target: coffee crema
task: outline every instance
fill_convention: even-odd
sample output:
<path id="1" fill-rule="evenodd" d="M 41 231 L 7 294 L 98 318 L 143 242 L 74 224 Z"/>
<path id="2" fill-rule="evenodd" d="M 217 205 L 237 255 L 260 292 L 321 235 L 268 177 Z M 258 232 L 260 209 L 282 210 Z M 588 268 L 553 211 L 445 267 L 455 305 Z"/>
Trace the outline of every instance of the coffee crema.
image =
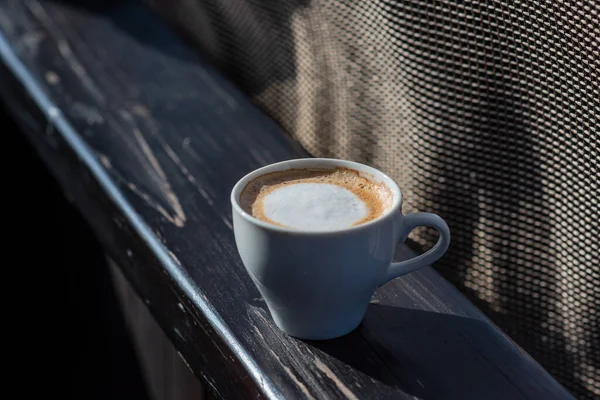
<path id="1" fill-rule="evenodd" d="M 265 174 L 256 178 L 247 184 L 240 196 L 240 204 L 242 209 L 256 218 L 274 225 L 295 229 L 327 231 L 346 228 L 366 223 L 386 213 L 391 206 L 393 197 L 391 190 L 384 184 L 372 182 L 355 170 L 339 167 L 334 169 L 293 169 Z"/>

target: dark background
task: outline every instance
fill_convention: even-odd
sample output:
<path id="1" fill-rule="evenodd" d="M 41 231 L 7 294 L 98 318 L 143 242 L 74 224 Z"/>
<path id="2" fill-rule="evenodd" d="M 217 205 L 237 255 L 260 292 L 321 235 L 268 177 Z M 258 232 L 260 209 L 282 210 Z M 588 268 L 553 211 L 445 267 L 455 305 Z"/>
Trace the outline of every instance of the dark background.
<path id="1" fill-rule="evenodd" d="M 29 143 L 0 103 L 0 129 L 5 140 L 2 150 L 5 207 L 8 223 L 3 227 L 8 241 L 3 244 L 5 258 L 3 262 L 5 294 L 13 292 L 9 299 L 17 303 L 5 303 L 5 330 L 13 337 L 6 341 L 11 361 L 5 363 L 11 368 L 9 385 L 18 389 L 21 395 L 35 392 L 81 399 L 148 399 L 129 335 L 112 286 L 104 255 L 79 214 L 70 204 Z M 14 291 L 21 294 L 14 297 Z"/>

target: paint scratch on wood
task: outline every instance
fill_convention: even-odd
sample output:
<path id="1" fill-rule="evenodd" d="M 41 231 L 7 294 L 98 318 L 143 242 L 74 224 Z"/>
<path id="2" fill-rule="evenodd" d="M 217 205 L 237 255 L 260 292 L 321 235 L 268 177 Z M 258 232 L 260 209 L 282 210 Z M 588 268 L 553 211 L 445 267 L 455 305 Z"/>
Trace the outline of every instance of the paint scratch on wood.
<path id="1" fill-rule="evenodd" d="M 221 218 L 227 227 L 231 230 L 233 230 L 233 226 L 232 224 L 226 217 L 222 216 Z"/>
<path id="2" fill-rule="evenodd" d="M 94 98 L 97 101 L 103 103 L 104 101 L 104 97 L 97 87 L 95 85 L 81 64 L 74 55 L 69 45 L 66 40 L 59 40 L 57 43 L 58 49 L 60 53 L 84 86 Z"/>
<path id="3" fill-rule="evenodd" d="M 157 175 L 164 181 L 166 181 L 167 177 L 164 171 L 160 165 L 152 150 L 139 128 L 134 126 L 132 130 L 135 137 L 142 151 L 150 163 Z"/>
<path id="4" fill-rule="evenodd" d="M 112 165 L 110 160 L 107 156 L 103 154 L 99 154 L 98 157 L 99 160 L 104 167 L 105 168 L 108 170 L 112 169 Z"/>
<path id="5" fill-rule="evenodd" d="M 410 297 L 414 299 L 415 303 L 428 307 L 422 309 L 428 309 L 432 311 L 443 313 L 452 313 L 452 311 L 445 302 L 440 300 L 437 295 L 425 286 L 420 281 L 416 280 L 409 280 L 405 286 L 405 291 Z"/>
<path id="6" fill-rule="evenodd" d="M 183 227 L 185 223 L 186 219 L 183 209 L 176 195 L 172 190 L 165 173 L 163 170 L 149 145 L 138 128 L 134 126 L 132 130 L 135 138 L 144 154 L 156 173 L 160 178 L 160 184 L 162 191 L 172 208 L 175 214 L 173 216 L 168 213 L 161 207 L 162 211 L 161 213 L 173 224 L 178 227 Z"/>
<path id="7" fill-rule="evenodd" d="M 54 86 L 60 83 L 61 80 L 60 79 L 59 75 L 52 71 L 47 71 L 45 74 L 45 79 L 47 83 L 53 86 Z"/>
<path id="8" fill-rule="evenodd" d="M 358 398 L 333 372 L 330 368 L 319 359 L 315 357 L 315 366 L 327 376 L 336 386 L 345 397 L 350 400 L 358 400 Z"/>
<path id="9" fill-rule="evenodd" d="M 136 185 L 132 183 L 128 183 L 127 186 L 130 190 L 141 198 L 145 201 L 153 208 L 166 218 L 169 222 L 173 223 L 176 227 L 182 227 L 184 223 L 176 217 L 171 216 L 167 210 L 155 201 L 146 193 L 140 190 Z M 162 240 L 158 234 L 157 237 Z"/>
<path id="10" fill-rule="evenodd" d="M 265 339 L 263 335 L 258 328 L 259 327 L 253 326 L 253 328 L 256 334 L 264 341 L 265 341 Z"/>
<path id="11" fill-rule="evenodd" d="M 199 185 L 197 181 L 180 159 L 175 152 L 169 145 L 165 144 L 164 148 L 168 156 L 172 159 L 182 172 L 186 178 L 198 191 L 201 195 L 207 202 L 211 207 L 214 203 L 210 197 L 206 190 Z"/>
<path id="12" fill-rule="evenodd" d="M 98 125 L 104 123 L 104 119 L 100 112 L 95 107 L 87 105 L 83 103 L 79 102 L 74 102 L 71 107 L 71 113 L 76 117 L 85 120 L 88 125 Z"/>
<path id="13" fill-rule="evenodd" d="M 256 316 L 260 318 L 265 323 L 270 325 L 272 322 L 263 315 L 263 310 L 257 307 L 252 307 L 252 310 Z"/>
<path id="14" fill-rule="evenodd" d="M 39 52 L 40 43 L 45 39 L 45 34 L 41 32 L 26 32 L 22 38 L 22 42 L 28 50 L 31 55 L 35 57 Z"/>
<path id="15" fill-rule="evenodd" d="M 314 399 L 314 398 L 309 391 L 306 385 L 301 381 L 298 378 L 289 367 L 282 363 L 280 358 L 273 350 L 269 348 L 269 350 L 273 357 L 275 357 L 280 365 L 286 373 L 303 393 L 307 399 Z"/>
<path id="16" fill-rule="evenodd" d="M 182 266 L 182 265 L 178 258 L 177 257 L 171 250 L 167 249 L 168 253 L 173 260 L 177 265 Z"/>
<path id="17" fill-rule="evenodd" d="M 140 104 L 136 104 L 131 109 L 133 113 L 134 114 L 143 118 L 150 118 L 151 116 L 150 112 L 146 106 Z"/>
<path id="18" fill-rule="evenodd" d="M 177 327 L 174 327 L 173 329 L 176 335 L 180 337 L 179 338 L 184 342 L 187 342 L 186 338 L 182 334 Z"/>
<path id="19" fill-rule="evenodd" d="M 101 103 L 105 103 L 105 98 L 88 74 L 83 66 L 75 56 L 67 41 L 60 32 L 58 25 L 53 20 L 46 12 L 40 4 L 34 1 L 25 3 L 35 17 L 44 25 L 56 41 L 59 52 L 71 69 L 79 79 L 84 86 L 95 100 Z"/>
<path id="20" fill-rule="evenodd" d="M 187 360 L 185 358 L 180 351 L 177 351 L 177 353 L 179 357 L 183 362 L 186 367 L 187 367 L 190 372 L 194 373 L 194 371 L 191 367 Z"/>

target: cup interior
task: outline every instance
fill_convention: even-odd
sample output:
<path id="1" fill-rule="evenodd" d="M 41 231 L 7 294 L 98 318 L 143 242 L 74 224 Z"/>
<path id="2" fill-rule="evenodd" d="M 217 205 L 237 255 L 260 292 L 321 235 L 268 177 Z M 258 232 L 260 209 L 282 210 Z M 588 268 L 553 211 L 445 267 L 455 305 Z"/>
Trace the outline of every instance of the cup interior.
<path id="1" fill-rule="evenodd" d="M 319 231 L 318 233 L 325 233 L 360 229 L 377 222 L 400 210 L 402 195 L 399 187 L 394 180 L 384 173 L 372 167 L 356 162 L 344 160 L 324 158 L 304 158 L 288 160 L 268 165 L 264 167 L 254 170 L 239 180 L 231 191 L 231 199 L 233 210 L 244 218 L 264 227 L 270 229 L 287 231 L 297 233 L 302 232 L 301 230 L 277 226 L 267 223 L 256 218 L 244 211 L 240 204 L 240 197 L 243 190 L 251 181 L 263 175 L 274 172 L 279 172 L 294 169 L 324 169 L 347 168 L 357 171 L 362 176 L 374 183 L 383 183 L 391 192 L 393 197 L 391 206 L 380 216 L 363 224 L 333 231 Z M 310 233 L 317 233 L 317 232 L 310 231 Z"/>

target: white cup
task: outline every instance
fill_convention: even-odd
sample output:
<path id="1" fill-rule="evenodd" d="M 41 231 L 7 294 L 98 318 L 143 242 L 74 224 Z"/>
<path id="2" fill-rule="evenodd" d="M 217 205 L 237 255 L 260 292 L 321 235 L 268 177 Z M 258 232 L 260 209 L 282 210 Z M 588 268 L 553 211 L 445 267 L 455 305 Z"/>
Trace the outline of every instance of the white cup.
<path id="1" fill-rule="evenodd" d="M 234 187 L 231 194 L 232 211 L 235 239 L 242 262 L 261 293 L 277 326 L 283 331 L 294 337 L 313 340 L 328 339 L 344 335 L 355 329 L 362 320 L 375 289 L 393 279 L 435 262 L 446 252 L 450 242 L 450 231 L 445 221 L 439 216 L 429 213 L 417 213 L 404 216 L 401 211 L 402 195 L 399 187 L 389 176 L 374 168 L 350 161 L 318 158 L 305 158 L 276 163 L 256 170 L 243 177 Z M 264 174 L 291 169 L 332 168 L 337 167 L 353 169 L 371 181 L 384 183 L 393 193 L 392 207 L 381 216 L 366 223 L 348 228 L 323 232 L 305 231 L 272 225 L 253 217 L 242 209 L 239 203 L 241 192 L 250 181 Z M 424 254 L 402 262 L 391 262 L 397 244 L 404 241 L 412 229 L 422 225 L 432 227 L 438 230 L 440 234 L 437 244 Z"/>

